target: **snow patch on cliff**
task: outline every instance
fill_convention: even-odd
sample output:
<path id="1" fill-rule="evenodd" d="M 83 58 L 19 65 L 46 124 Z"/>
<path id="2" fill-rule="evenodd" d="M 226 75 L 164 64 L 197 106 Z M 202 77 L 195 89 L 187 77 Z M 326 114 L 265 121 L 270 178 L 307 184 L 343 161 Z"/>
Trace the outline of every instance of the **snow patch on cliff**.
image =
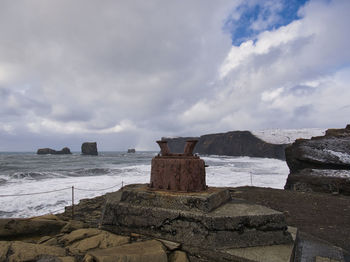
<path id="1" fill-rule="evenodd" d="M 328 150 L 324 150 L 328 153 L 333 156 L 337 157 L 341 162 L 346 164 L 350 164 L 350 155 L 346 153 L 336 151 Z"/>
<path id="2" fill-rule="evenodd" d="M 306 128 L 302 129 L 269 129 L 265 130 L 251 131 L 253 135 L 265 141 L 266 142 L 274 144 L 286 144 L 293 143 L 296 139 L 300 138 L 309 139 L 312 137 L 317 136 L 321 136 L 325 135 L 325 133 L 326 129 L 322 128 Z"/>

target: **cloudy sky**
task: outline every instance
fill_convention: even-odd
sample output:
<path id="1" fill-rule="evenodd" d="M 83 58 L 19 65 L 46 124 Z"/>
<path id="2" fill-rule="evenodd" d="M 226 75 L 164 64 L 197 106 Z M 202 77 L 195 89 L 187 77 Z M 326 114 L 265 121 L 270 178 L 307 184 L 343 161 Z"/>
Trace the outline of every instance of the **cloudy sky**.
<path id="1" fill-rule="evenodd" d="M 156 149 L 155 141 L 163 136 L 189 136 L 234 130 L 258 130 L 272 128 L 344 127 L 349 122 L 350 110 L 350 1 L 346 0 L 180 0 L 135 0 L 131 1 L 113 0 L 24 0 L 18 1 L 0 0 L 0 151 L 34 151 L 40 147 L 49 147 L 57 149 L 67 146 L 78 152 L 83 141 L 97 141 L 99 150 Z"/>

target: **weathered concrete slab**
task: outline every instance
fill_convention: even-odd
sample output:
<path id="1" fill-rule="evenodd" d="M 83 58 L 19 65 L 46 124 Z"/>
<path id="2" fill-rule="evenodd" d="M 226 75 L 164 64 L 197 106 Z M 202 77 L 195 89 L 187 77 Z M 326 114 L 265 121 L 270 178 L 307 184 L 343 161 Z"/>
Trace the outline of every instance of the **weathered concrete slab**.
<path id="1" fill-rule="evenodd" d="M 139 205 L 146 207 L 157 207 L 177 210 L 192 211 L 198 211 L 209 212 L 217 208 L 232 199 L 228 189 L 216 188 L 208 188 L 208 190 L 200 192 L 192 192 L 190 193 L 180 192 L 158 191 L 150 189 L 144 184 L 136 184 L 124 187 L 123 189 L 122 198 L 119 200 L 130 204 Z"/>
<path id="2" fill-rule="evenodd" d="M 114 196 L 107 201 L 102 220 L 102 228 L 119 234 L 134 232 L 154 237 L 182 243 L 186 245 L 204 248 L 231 248 L 260 246 L 278 244 L 288 244 L 292 243 L 292 237 L 287 231 L 285 219 L 283 214 L 265 207 L 248 203 L 241 200 L 232 200 L 209 212 L 204 212 L 198 208 L 194 208 L 189 211 L 183 208 L 176 209 L 176 205 L 172 205 L 177 200 L 182 199 L 183 195 L 178 195 L 174 193 L 165 198 L 163 196 L 164 192 L 153 191 L 149 203 L 142 192 L 140 196 L 141 201 L 137 202 L 140 185 L 118 191 Z M 204 195 L 197 196 L 191 195 L 193 202 L 206 202 Z M 155 197 L 159 202 L 161 207 L 152 207 Z M 129 197 L 130 191 L 134 190 L 133 197 Z M 171 203 L 169 208 L 165 208 L 167 203 Z"/>
<path id="3" fill-rule="evenodd" d="M 182 249 L 186 251 L 190 258 L 190 262 L 207 262 L 211 261 L 222 262 L 230 261 L 235 262 L 294 262 L 293 258 L 295 241 L 296 240 L 297 228 L 292 227 L 288 227 L 288 231 L 291 235 L 293 239 L 292 243 L 280 245 L 270 245 L 253 247 L 239 248 L 227 248 L 205 249 L 198 247 L 187 246 L 183 246 Z"/>
<path id="4" fill-rule="evenodd" d="M 298 232 L 296 242 L 295 253 L 295 257 L 294 262 L 304 262 L 315 261 L 316 257 L 330 259 L 330 261 L 346 262 L 350 261 L 350 254 L 340 248 L 333 245 L 325 241 L 312 236 L 302 232 Z"/>
<path id="5" fill-rule="evenodd" d="M 268 261 L 271 262 L 290 262 L 294 244 L 288 245 L 277 245 L 257 247 L 242 248 L 236 249 L 231 249 L 226 251 L 228 254 L 236 256 L 247 260 L 245 261 L 264 262 Z"/>

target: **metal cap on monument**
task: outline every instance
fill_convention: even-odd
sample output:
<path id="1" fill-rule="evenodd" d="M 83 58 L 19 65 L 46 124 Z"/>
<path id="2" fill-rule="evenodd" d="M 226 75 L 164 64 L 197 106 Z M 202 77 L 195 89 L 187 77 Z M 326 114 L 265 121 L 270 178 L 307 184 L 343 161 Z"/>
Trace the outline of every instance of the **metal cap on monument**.
<path id="1" fill-rule="evenodd" d="M 197 156 L 192 153 L 198 140 L 187 140 L 184 150 L 184 153 L 180 154 L 171 153 L 166 141 L 157 141 L 158 144 L 161 150 L 160 154 L 152 159 L 151 175 L 150 184 L 150 188 L 156 190 L 161 190 L 185 192 L 197 192 L 207 190 L 205 175 L 205 162 Z"/>

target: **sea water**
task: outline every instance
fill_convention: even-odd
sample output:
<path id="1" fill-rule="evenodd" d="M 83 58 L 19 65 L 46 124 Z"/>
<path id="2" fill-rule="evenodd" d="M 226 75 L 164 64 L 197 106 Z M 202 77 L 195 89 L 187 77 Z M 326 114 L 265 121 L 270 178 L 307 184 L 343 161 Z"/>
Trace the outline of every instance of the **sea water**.
<path id="1" fill-rule="evenodd" d="M 72 187 L 74 187 L 74 202 L 78 203 L 79 199 L 90 198 L 118 190 L 124 185 L 138 183 L 149 183 L 151 166 L 151 160 L 158 152 L 139 152 L 135 153 L 115 152 L 102 152 L 97 156 L 86 156 L 76 153 L 69 155 L 37 155 L 33 153 L 0 153 L 0 217 L 25 217 L 41 215 L 49 213 L 58 213 L 64 211 L 64 207 L 72 204 Z M 210 155 L 200 157 L 209 165 L 206 169 L 206 180 L 208 186 L 228 187 L 247 186 L 255 186 L 277 188 L 283 188 L 289 171 L 285 161 L 275 159 L 243 157 L 219 156 Z"/>

